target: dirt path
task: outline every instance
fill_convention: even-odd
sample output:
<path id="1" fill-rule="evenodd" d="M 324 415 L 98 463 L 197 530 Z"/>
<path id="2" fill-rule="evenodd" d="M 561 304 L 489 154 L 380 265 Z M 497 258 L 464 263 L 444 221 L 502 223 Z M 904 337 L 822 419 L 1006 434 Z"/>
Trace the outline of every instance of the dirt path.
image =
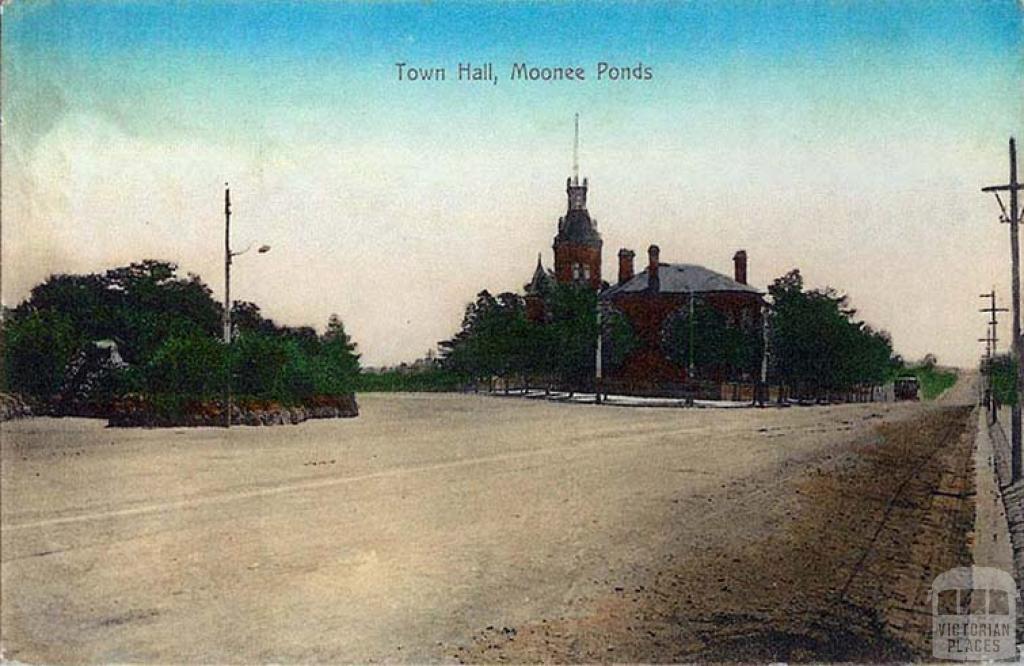
<path id="1" fill-rule="evenodd" d="M 967 538 L 973 522 L 971 407 L 936 407 L 912 421 L 879 426 L 876 436 L 859 441 L 844 457 L 805 468 L 787 478 L 768 504 L 764 492 L 751 492 L 733 499 L 734 512 L 694 526 L 650 571 L 644 583 L 612 587 L 588 603 L 587 611 L 571 617 L 544 618 L 523 626 L 484 629 L 467 646 L 454 646 L 449 655 L 464 661 L 625 662 L 699 661 L 892 661 L 930 658 L 928 587 L 934 576 L 952 567 L 971 563 Z M 731 528 L 734 521 L 756 526 L 748 543 L 737 543 Z"/>
<path id="2" fill-rule="evenodd" d="M 889 582 L 879 598 L 871 594 L 876 569 L 891 575 L 915 535 L 931 545 L 937 537 L 907 528 L 923 516 L 903 498 L 917 497 L 919 481 L 911 480 L 881 521 L 905 471 L 929 450 L 916 436 L 954 430 L 960 410 L 904 403 L 761 410 L 635 409 L 455 395 L 366 395 L 360 418 L 279 428 L 119 430 L 81 419 L 38 419 L 5 423 L 0 437 L 1 645 L 4 657 L 31 663 L 418 662 L 459 659 L 577 660 L 702 658 L 730 654 L 764 655 L 785 644 L 790 655 L 852 654 L 850 645 L 872 628 L 872 615 L 832 615 L 825 595 L 845 585 L 836 572 L 858 570 L 839 605 L 856 609 L 894 598 Z M 934 462 L 919 484 L 931 487 L 942 474 Z M 947 444 L 929 461 L 955 460 L 957 451 Z M 937 543 L 936 553 L 957 552 L 958 545 Z M 892 545 L 887 525 L 900 526 Z M 823 635 L 847 641 L 834 648 Z"/>

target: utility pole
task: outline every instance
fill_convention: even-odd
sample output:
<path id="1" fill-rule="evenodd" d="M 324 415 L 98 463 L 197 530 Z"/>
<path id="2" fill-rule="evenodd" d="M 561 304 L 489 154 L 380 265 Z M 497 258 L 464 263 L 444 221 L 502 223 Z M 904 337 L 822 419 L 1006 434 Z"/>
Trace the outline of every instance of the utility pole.
<path id="1" fill-rule="evenodd" d="M 226 348 L 226 361 L 225 404 L 226 408 L 225 427 L 230 428 L 232 407 L 231 382 L 230 347 L 232 340 L 232 327 L 230 285 L 230 271 L 233 258 L 246 253 L 254 246 L 251 242 L 245 249 L 237 252 L 231 251 L 230 233 L 231 202 L 229 184 L 225 183 L 224 213 L 225 217 L 225 238 L 224 242 L 225 256 L 225 297 L 223 315 L 223 341 Z M 269 245 L 263 245 L 258 248 L 257 252 L 261 254 L 267 253 L 271 249 Z"/>
<path id="2" fill-rule="evenodd" d="M 1024 351 L 1021 344 L 1020 280 L 1019 221 L 1018 193 L 1022 187 L 1017 178 L 1017 171 L 1015 138 L 1011 137 L 1009 141 L 1010 174 L 1008 184 L 986 187 L 981 191 L 994 193 L 1002 212 L 1000 221 L 1010 223 L 1011 247 L 1012 335 L 1011 347 L 1017 364 L 1017 397 L 1011 411 L 1011 484 L 1020 481 L 1024 472 L 1022 468 L 1022 446 L 1020 393 L 1024 385 Z M 1004 191 L 1009 192 L 1009 212 L 999 194 Z"/>
<path id="3" fill-rule="evenodd" d="M 998 419 L 998 406 L 995 398 L 994 385 L 992 374 L 994 357 L 997 353 L 998 331 L 997 312 L 1008 312 L 1007 308 L 997 308 L 996 293 L 994 289 L 990 292 L 979 296 L 981 298 L 990 300 L 989 307 L 980 309 L 980 313 L 990 313 L 986 337 L 978 340 L 986 342 L 986 353 L 983 362 L 983 367 L 986 378 L 985 383 L 984 402 L 989 411 L 989 417 L 990 423 L 995 423 Z"/>
<path id="4" fill-rule="evenodd" d="M 991 359 L 992 353 L 993 337 L 991 325 L 990 324 L 986 326 L 986 337 L 977 339 L 978 342 L 982 342 L 986 344 L 983 360 L 987 362 Z"/>
<path id="5" fill-rule="evenodd" d="M 985 352 L 981 364 L 982 371 L 985 378 L 982 390 L 982 402 L 988 412 L 988 420 L 990 424 L 995 423 L 998 419 L 998 407 L 994 390 L 994 383 L 992 375 L 994 347 L 996 334 L 994 326 L 990 322 L 986 328 L 986 337 L 977 339 L 977 341 L 986 343 Z"/>
<path id="6" fill-rule="evenodd" d="M 997 340 L 997 328 L 998 324 L 997 315 L 998 312 L 1009 312 L 1008 308 L 1001 308 L 997 307 L 996 293 L 994 289 L 991 292 L 979 295 L 980 298 L 986 298 L 990 300 L 989 307 L 980 309 L 979 312 L 986 313 L 990 313 L 991 317 L 988 323 L 990 328 L 989 334 L 984 340 L 989 342 L 987 353 L 989 357 L 994 357 L 997 352 L 996 344 Z"/>
<path id="7" fill-rule="evenodd" d="M 225 199 L 224 203 L 225 225 L 225 294 L 223 314 L 223 341 L 225 345 L 225 427 L 230 429 L 232 414 L 230 345 L 232 336 L 230 286 L 230 270 L 232 259 L 232 252 L 230 246 L 230 217 L 231 213 L 230 192 L 229 185 L 225 182 Z"/>
<path id="8" fill-rule="evenodd" d="M 227 182 L 225 185 L 225 199 L 224 204 L 225 226 L 225 293 L 223 317 L 223 340 L 225 344 L 230 344 L 231 340 L 230 274 L 230 270 L 232 259 L 232 254 L 230 246 L 230 221 L 231 211 L 230 190 Z"/>

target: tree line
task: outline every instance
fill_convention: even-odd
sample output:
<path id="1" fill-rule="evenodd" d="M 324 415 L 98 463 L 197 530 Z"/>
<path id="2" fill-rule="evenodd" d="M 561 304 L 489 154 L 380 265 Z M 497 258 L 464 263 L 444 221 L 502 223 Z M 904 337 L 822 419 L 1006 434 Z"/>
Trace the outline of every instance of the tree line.
<path id="1" fill-rule="evenodd" d="M 280 326 L 265 316 L 254 303 L 236 302 L 231 306 L 235 333 L 231 345 L 221 343 L 222 306 L 198 275 L 180 275 L 174 263 L 149 260 L 89 275 L 54 275 L 33 289 L 27 299 L 2 317 L 4 388 L 50 405 L 74 406 L 83 402 L 104 403 L 126 394 L 145 394 L 174 408 L 186 401 L 220 400 L 229 380 L 237 396 L 297 405 L 318 395 L 336 395 L 358 389 L 448 390 L 472 384 L 493 386 L 494 379 L 575 390 L 593 390 L 598 333 L 602 339 L 602 364 L 606 371 L 619 368 L 637 347 L 637 336 L 624 316 L 606 307 L 599 318 L 597 293 L 584 287 L 554 284 L 543 294 L 542 321 L 531 321 L 524 296 L 508 292 L 495 295 L 483 290 L 466 308 L 459 332 L 440 344 L 441 358 L 422 374 L 361 376 L 357 350 L 339 318 L 332 315 L 322 335 L 310 327 Z M 885 383 L 902 365 L 887 334 L 857 320 L 847 297 L 830 288 L 807 290 L 798 269 L 775 280 L 768 289 L 768 382 L 786 386 L 797 398 Z M 676 364 L 725 368 L 730 375 L 760 376 L 761 333 L 729 326 L 718 312 L 698 301 L 692 318 L 673 319 L 665 329 L 665 355 Z M 113 341 L 123 364 L 112 363 L 108 353 L 96 347 L 97 341 Z"/>
<path id="2" fill-rule="evenodd" d="M 466 308 L 460 329 L 453 338 L 440 343 L 442 367 L 470 382 L 492 384 L 498 378 L 507 387 L 513 379 L 527 384 L 549 382 L 574 390 L 591 387 L 596 370 L 596 345 L 599 330 L 605 342 L 601 360 L 606 367 L 619 366 L 636 343 L 627 321 L 622 316 L 614 313 L 599 318 L 597 294 L 592 290 L 581 286 L 556 284 L 544 296 L 542 320 L 534 321 L 528 317 L 524 296 L 509 292 L 494 296 L 484 289 Z"/>
<path id="3" fill-rule="evenodd" d="M 471 382 L 491 385 L 497 378 L 507 386 L 513 379 L 524 384 L 553 383 L 571 391 L 593 387 L 598 330 L 602 337 L 602 362 L 605 369 L 618 368 L 637 347 L 636 335 L 626 318 L 615 312 L 605 312 L 598 323 L 598 294 L 587 288 L 558 284 L 544 294 L 544 321 L 534 322 L 527 317 L 524 297 L 508 292 L 494 296 L 483 290 L 466 308 L 460 330 L 452 338 L 441 343 L 443 368 Z M 886 383 L 903 366 L 902 358 L 894 354 L 890 335 L 858 320 L 847 296 L 830 288 L 806 290 L 800 271 L 796 269 L 775 280 L 768 289 L 767 308 L 768 384 L 784 385 L 791 396 L 811 398 Z M 698 299 L 691 318 L 684 310 L 667 322 L 662 351 L 668 359 L 685 368 L 691 359 L 699 377 L 703 369 L 718 368 L 720 376 L 743 377 L 755 382 L 760 376 L 762 333 L 727 323 L 722 313 Z"/>
<path id="4" fill-rule="evenodd" d="M 318 395 L 338 395 L 352 390 L 359 372 L 359 356 L 339 317 L 332 315 L 322 335 L 310 327 L 281 326 L 263 316 L 257 304 L 236 301 L 231 308 L 234 333 L 231 345 L 221 342 L 223 306 L 213 299 L 211 289 L 195 274 L 179 275 L 175 263 L 148 260 L 98 273 L 83 275 L 54 275 L 32 289 L 29 297 L 15 308 L 4 313 L 2 325 L 4 373 L 4 387 L 59 410 L 72 411 L 79 405 L 104 405 L 126 394 L 140 393 L 172 410 L 189 401 L 220 400 L 230 377 L 233 392 L 242 399 L 273 401 L 288 405 L 300 404 Z M 112 341 L 116 347 L 116 359 L 107 348 L 97 349 L 96 341 Z"/>

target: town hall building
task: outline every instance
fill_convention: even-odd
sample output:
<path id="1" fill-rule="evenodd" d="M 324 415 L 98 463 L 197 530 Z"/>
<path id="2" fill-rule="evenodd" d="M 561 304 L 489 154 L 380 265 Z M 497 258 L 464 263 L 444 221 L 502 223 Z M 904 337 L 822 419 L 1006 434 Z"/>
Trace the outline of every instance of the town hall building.
<path id="1" fill-rule="evenodd" d="M 692 345 L 702 345 L 700 358 L 710 358 L 708 345 L 724 345 L 737 331 L 760 342 L 764 301 L 762 292 L 747 283 L 747 253 L 740 249 L 733 254 L 733 269 L 731 277 L 696 264 L 662 262 L 658 245 L 649 245 L 646 264 L 638 271 L 635 265 L 635 251 L 624 248 L 619 250 L 617 279 L 613 285 L 602 279 L 602 237 L 587 207 L 588 180 L 575 174 L 566 181 L 567 211 L 559 220 L 553 243 L 554 271 L 545 269 L 539 254 L 533 279 L 525 286 L 527 314 L 532 321 L 541 321 L 545 316 L 544 300 L 555 284 L 576 284 L 597 291 L 601 316 L 620 315 L 629 323 L 634 339 L 634 346 L 621 363 L 603 370 L 607 385 L 633 393 L 655 392 L 659 386 L 706 384 L 729 382 L 754 383 L 759 377 L 760 357 L 739 367 L 716 364 L 695 365 Z M 672 335 L 699 311 L 713 316 L 724 324 L 724 334 L 692 341 L 689 356 L 672 347 L 677 338 Z"/>

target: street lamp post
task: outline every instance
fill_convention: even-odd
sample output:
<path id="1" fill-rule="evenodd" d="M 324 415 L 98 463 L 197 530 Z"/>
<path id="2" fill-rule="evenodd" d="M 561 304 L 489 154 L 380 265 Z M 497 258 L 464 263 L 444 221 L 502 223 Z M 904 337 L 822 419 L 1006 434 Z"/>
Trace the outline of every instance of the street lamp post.
<path id="1" fill-rule="evenodd" d="M 225 182 L 225 235 L 224 239 L 225 255 L 225 294 L 223 314 L 223 342 L 228 349 L 232 341 L 232 328 L 230 286 L 230 277 L 231 265 L 234 257 L 239 256 L 249 251 L 252 247 L 252 242 L 244 250 L 237 252 L 231 251 L 230 234 L 231 202 L 229 185 Z M 228 360 L 226 371 L 225 394 L 225 427 L 230 429 L 231 423 L 232 402 L 231 385 L 231 373 L 230 360 Z M 258 249 L 258 253 L 263 254 L 270 251 L 270 245 L 261 245 Z"/>

